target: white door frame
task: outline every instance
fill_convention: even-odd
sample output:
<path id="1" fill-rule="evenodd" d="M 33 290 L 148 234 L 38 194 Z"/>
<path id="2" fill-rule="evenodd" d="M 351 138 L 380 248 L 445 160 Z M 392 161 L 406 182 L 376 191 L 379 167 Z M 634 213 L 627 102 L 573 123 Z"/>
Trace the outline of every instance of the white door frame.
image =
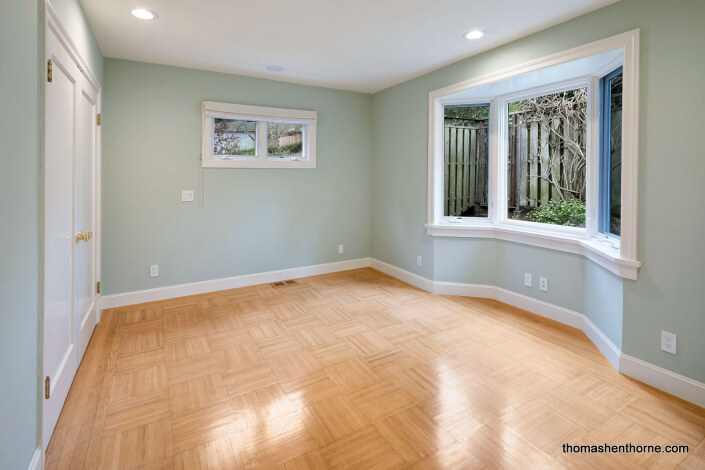
<path id="1" fill-rule="evenodd" d="M 39 295 L 39 321 L 40 331 L 38 345 L 38 392 L 39 396 L 37 436 L 43 464 L 43 450 L 47 448 L 48 443 L 43 442 L 43 428 L 44 370 L 43 357 L 44 335 L 44 301 L 43 297 L 44 255 L 44 209 L 43 200 L 44 194 L 45 142 L 45 90 L 47 78 L 47 68 L 44 62 L 46 55 L 46 39 L 51 31 L 69 54 L 87 80 L 97 92 L 97 112 L 102 113 L 102 86 L 89 66 L 79 52 L 69 33 L 64 27 L 50 1 L 45 0 L 43 37 L 41 42 L 42 52 L 41 107 L 41 162 L 41 168 L 40 179 L 41 183 L 40 208 L 40 284 Z M 94 216 L 95 224 L 94 233 L 95 243 L 94 266 L 96 282 L 100 282 L 101 264 L 101 242 L 102 238 L 101 221 L 101 189 L 102 185 L 101 172 L 101 126 L 97 126 L 95 143 L 96 147 L 95 175 L 95 212 Z M 100 321 L 101 313 L 101 294 L 96 294 L 96 308 L 97 320 Z"/>

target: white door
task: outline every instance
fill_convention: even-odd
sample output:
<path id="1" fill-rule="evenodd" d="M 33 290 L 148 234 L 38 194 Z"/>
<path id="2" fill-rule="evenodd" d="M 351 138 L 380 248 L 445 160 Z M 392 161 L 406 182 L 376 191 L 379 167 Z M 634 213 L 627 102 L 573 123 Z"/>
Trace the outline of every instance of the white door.
<path id="1" fill-rule="evenodd" d="M 85 351 L 97 322 L 95 268 L 95 215 L 96 175 L 95 171 L 96 155 L 96 135 L 97 93 L 82 75 L 78 82 L 77 97 L 77 142 L 75 182 L 74 190 L 76 197 L 74 232 L 81 234 L 81 239 L 74 245 L 74 263 L 75 317 L 78 322 L 79 363 Z"/>
<path id="2" fill-rule="evenodd" d="M 43 441 L 46 448 L 77 368 L 78 347 L 77 342 L 77 331 L 73 310 L 73 264 L 72 260 L 74 240 L 73 221 L 74 195 L 74 160 L 76 140 L 75 123 L 75 98 L 80 72 L 68 54 L 58 43 L 54 35 L 49 34 L 47 38 L 47 56 L 52 62 L 51 82 L 46 84 L 45 101 L 44 214 L 44 345 L 43 355 L 44 375 L 49 378 L 49 398 L 45 399 L 43 413 Z"/>
<path id="3" fill-rule="evenodd" d="M 45 89 L 44 196 L 44 317 L 43 340 L 43 374 L 45 378 L 45 396 L 42 415 L 44 451 L 48 444 L 81 359 L 96 323 L 95 281 L 95 242 L 85 232 L 94 232 L 96 183 L 95 172 L 96 152 L 96 93 L 52 30 L 48 28 L 46 38 L 46 61 L 51 60 L 51 81 L 48 75 Z"/>

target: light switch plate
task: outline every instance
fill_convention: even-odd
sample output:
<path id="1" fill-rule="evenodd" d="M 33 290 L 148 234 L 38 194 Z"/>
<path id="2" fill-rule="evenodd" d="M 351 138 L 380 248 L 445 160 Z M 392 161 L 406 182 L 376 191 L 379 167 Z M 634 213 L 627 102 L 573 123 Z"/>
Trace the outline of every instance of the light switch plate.
<path id="1" fill-rule="evenodd" d="M 184 202 L 193 202 L 194 200 L 194 191 L 192 190 L 182 190 L 181 195 L 181 201 Z"/>

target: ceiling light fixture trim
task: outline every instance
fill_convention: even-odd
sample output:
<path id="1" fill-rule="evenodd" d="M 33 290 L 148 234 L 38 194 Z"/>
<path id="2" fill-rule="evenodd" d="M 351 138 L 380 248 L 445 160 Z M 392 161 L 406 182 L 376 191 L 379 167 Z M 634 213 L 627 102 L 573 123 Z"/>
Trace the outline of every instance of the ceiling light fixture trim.
<path id="1" fill-rule="evenodd" d="M 130 13 L 135 17 L 144 20 L 155 20 L 159 17 L 157 13 L 151 10 L 144 8 L 140 7 L 130 8 Z"/>
<path id="2" fill-rule="evenodd" d="M 483 31 L 479 30 L 471 30 L 465 34 L 465 38 L 470 40 L 474 40 L 479 39 L 483 37 L 485 33 Z"/>

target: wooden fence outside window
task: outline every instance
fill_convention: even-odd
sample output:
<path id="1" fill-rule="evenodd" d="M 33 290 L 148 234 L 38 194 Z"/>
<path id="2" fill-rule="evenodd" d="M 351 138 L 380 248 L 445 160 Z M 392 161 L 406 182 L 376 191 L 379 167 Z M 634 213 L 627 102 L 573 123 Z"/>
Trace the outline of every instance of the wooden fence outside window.
<path id="1" fill-rule="evenodd" d="M 585 200 L 584 189 L 577 191 L 573 188 L 585 188 L 585 152 L 586 130 L 581 120 L 537 118 L 525 113 L 511 113 L 508 134 L 508 206 L 511 212 L 517 216 L 524 215 L 536 208 L 555 200 L 572 199 Z M 486 216 L 488 200 L 488 172 L 489 166 L 488 119 L 481 120 L 445 117 L 445 216 Z"/>

